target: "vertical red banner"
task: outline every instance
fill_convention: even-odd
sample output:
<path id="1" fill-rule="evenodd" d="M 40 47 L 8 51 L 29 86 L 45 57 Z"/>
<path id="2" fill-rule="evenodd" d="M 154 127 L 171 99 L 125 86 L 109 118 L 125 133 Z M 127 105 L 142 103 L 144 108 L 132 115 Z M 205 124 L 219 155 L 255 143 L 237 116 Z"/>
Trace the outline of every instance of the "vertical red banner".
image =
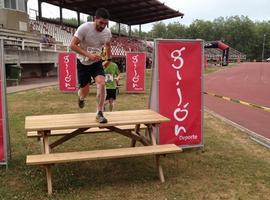
<path id="1" fill-rule="evenodd" d="M 146 58 L 146 54 L 141 52 L 139 53 L 131 52 L 127 52 L 126 55 L 126 91 L 129 92 L 144 92 L 145 88 L 145 83 L 144 85 L 145 79 L 145 72 Z"/>
<path id="2" fill-rule="evenodd" d="M 2 40 L 0 40 L 0 164 L 7 164 L 8 160 L 8 155 L 10 155 L 9 140 L 9 132 L 7 122 L 8 121 L 6 103 L 6 86 L 5 81 L 6 83 L 5 72 L 4 53 L 4 47 L 3 45 L 4 41 Z"/>
<path id="3" fill-rule="evenodd" d="M 159 131 L 159 144 L 165 144 L 172 143 L 182 147 L 202 145 L 202 69 L 203 65 L 202 60 L 202 48 L 203 46 L 202 41 L 177 41 L 173 40 L 169 41 L 163 40 L 165 41 L 158 41 L 156 45 L 156 50 L 158 70 L 158 97 L 159 101 L 158 105 L 159 113 L 171 119 L 172 120 L 168 123 L 161 124 Z"/>
<path id="4" fill-rule="evenodd" d="M 58 59 L 59 67 L 58 74 L 59 72 L 59 87 L 60 91 L 65 92 L 69 92 L 76 91 L 77 82 L 76 69 L 76 55 L 73 53 L 59 53 Z"/>
<path id="5" fill-rule="evenodd" d="M 0 161 L 4 161 L 5 159 L 5 155 L 4 151 L 5 153 L 4 146 L 4 131 L 3 114 L 3 103 L 2 86 L 2 81 L 1 77 L 2 77 L 0 74 Z"/>

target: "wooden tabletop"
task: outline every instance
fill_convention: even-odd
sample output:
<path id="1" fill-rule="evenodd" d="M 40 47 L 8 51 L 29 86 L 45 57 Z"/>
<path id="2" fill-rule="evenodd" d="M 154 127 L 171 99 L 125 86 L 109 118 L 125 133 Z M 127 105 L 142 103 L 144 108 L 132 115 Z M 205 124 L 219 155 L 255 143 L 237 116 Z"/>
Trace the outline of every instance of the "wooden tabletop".
<path id="1" fill-rule="evenodd" d="M 108 120 L 109 123 L 103 124 L 98 123 L 95 118 L 97 113 L 87 113 L 65 114 L 46 115 L 30 116 L 25 117 L 25 127 L 26 131 L 52 130 L 85 128 L 90 127 L 88 128 L 95 127 L 101 127 L 116 126 L 134 124 L 134 125 L 139 124 L 158 124 L 163 122 L 167 122 L 171 121 L 167 118 L 152 110 L 146 109 L 148 110 L 133 110 L 123 111 L 105 112 L 104 115 Z"/>

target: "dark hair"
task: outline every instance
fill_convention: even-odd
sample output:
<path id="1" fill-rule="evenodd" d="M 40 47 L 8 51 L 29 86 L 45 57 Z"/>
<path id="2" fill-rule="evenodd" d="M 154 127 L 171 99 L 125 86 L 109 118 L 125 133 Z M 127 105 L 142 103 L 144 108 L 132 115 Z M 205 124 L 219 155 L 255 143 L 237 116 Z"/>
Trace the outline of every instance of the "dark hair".
<path id="1" fill-rule="evenodd" d="M 110 17 L 110 15 L 107 9 L 103 8 L 100 8 L 96 10 L 95 15 L 96 18 L 100 18 L 109 19 Z"/>

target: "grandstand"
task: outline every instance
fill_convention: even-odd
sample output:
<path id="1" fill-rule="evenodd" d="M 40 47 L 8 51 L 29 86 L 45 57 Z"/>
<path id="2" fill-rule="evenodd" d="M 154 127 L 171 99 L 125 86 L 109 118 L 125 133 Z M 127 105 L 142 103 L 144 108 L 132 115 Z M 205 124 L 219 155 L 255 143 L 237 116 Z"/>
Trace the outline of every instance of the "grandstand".
<path id="1" fill-rule="evenodd" d="M 30 19 L 27 13 L 27 0 L 0 0 L 0 39 L 3 39 L 4 43 L 4 51 L 6 67 L 13 66 L 17 66 L 22 68 L 21 78 L 40 77 L 51 75 L 57 76 L 57 58 L 58 52 L 65 51 L 69 51 L 68 45 L 75 31 L 74 27 L 64 25 L 63 22 L 55 21 L 55 22 L 50 19 L 43 18 L 41 15 L 41 11 L 36 11 L 39 15 L 35 19 Z M 123 36 L 121 36 L 119 32 L 118 35 L 113 35 L 112 42 L 112 55 L 120 65 L 120 69 L 123 68 L 125 61 L 125 53 L 130 51 L 137 52 L 148 50 L 146 43 L 138 38 L 134 38 Z M 175 16 L 184 15 L 175 11 L 174 11 L 155 0 L 152 0 L 146 3 L 143 1 L 139 3 L 151 6 L 158 6 L 161 12 L 160 19 L 164 18 L 169 18 Z M 40 42 L 44 34 L 52 36 L 54 43 L 49 45 Z M 129 6 L 130 2 L 127 4 L 127 9 L 135 9 Z M 152 18 L 147 17 L 139 20 L 148 20 Z M 140 6 L 140 9 L 149 9 L 144 6 Z M 118 13 L 113 13 L 114 18 Z M 92 8 L 90 9 L 94 10 L 97 8 Z M 131 17 L 135 18 L 138 16 L 133 16 Z M 148 53 L 148 57 L 152 56 Z M 133 5 L 138 6 L 138 3 Z"/>
<path id="2" fill-rule="evenodd" d="M 75 28 L 62 25 L 59 25 L 47 22 L 29 19 L 29 32 L 12 30 L 0 28 L 0 37 L 5 38 L 5 49 L 23 50 L 25 53 L 37 50 L 41 52 L 41 60 L 36 60 L 30 56 L 23 60 L 17 56 L 14 56 L 16 53 L 10 53 L 11 51 L 7 51 L 6 60 L 7 63 L 16 63 L 16 64 L 24 67 L 22 75 L 23 78 L 34 77 L 39 77 L 44 75 L 57 75 L 57 69 L 53 66 L 57 66 L 57 56 L 50 53 L 48 57 L 48 52 L 56 53 L 62 51 L 69 51 L 68 45 L 75 31 Z M 125 56 L 126 52 L 147 52 L 147 59 L 151 58 L 151 53 L 153 50 L 153 42 L 149 41 L 145 41 L 138 38 L 132 38 L 125 36 L 120 36 L 117 34 L 113 34 L 111 45 L 112 56 L 118 64 L 121 70 L 123 70 L 125 61 Z M 208 62 L 214 64 L 220 64 L 222 56 L 222 51 L 219 49 L 205 49 L 205 54 Z M 246 56 L 238 51 L 230 47 L 229 52 L 229 62 L 236 62 L 240 59 L 242 61 L 246 59 Z M 40 43 L 40 38 L 45 34 L 51 35 L 54 38 L 55 42 L 50 48 L 44 46 L 44 44 Z M 44 73 L 38 66 L 38 69 L 30 68 L 29 70 L 29 64 L 38 63 L 44 63 L 44 59 L 48 61 L 46 62 L 51 65 L 51 67 L 47 67 Z"/>
<path id="3" fill-rule="evenodd" d="M 29 22 L 30 28 L 34 31 L 36 31 L 40 33 L 41 34 L 47 34 L 53 37 L 55 41 L 59 42 L 66 46 L 68 46 L 71 39 L 76 29 L 72 27 L 70 27 L 63 25 L 59 25 L 51 23 L 41 21 L 31 20 L 30 18 Z"/>
<path id="4" fill-rule="evenodd" d="M 69 43 L 76 29 L 63 23 L 62 21 L 55 21 L 38 16 L 34 19 L 30 19 L 27 13 L 27 8 L 20 3 L 15 4 L 20 6 L 18 8 L 12 7 L 11 0 L 0 0 L 0 39 L 4 39 L 5 60 L 6 64 L 11 64 L 23 67 L 22 68 L 22 78 L 39 77 L 51 75 L 56 76 L 58 63 L 57 58 L 58 52 L 69 51 Z M 183 16 L 183 14 L 173 10 L 155 0 L 150 0 L 146 2 L 141 1 L 137 4 L 134 0 L 132 6 L 128 0 L 122 9 L 126 9 L 126 15 L 119 18 L 119 13 L 115 11 L 118 9 L 118 5 L 111 1 L 113 7 L 108 10 L 112 12 L 112 18 L 117 20 L 118 23 L 125 22 L 130 26 L 132 24 L 136 24 L 136 17 L 140 18 L 138 23 L 146 23 L 158 20 L 164 18 L 169 18 L 177 16 Z M 125 62 L 125 56 L 126 52 L 146 52 L 148 61 L 152 57 L 153 47 L 153 42 L 129 36 L 124 36 L 119 33 L 113 35 L 111 44 L 112 48 L 112 56 L 119 65 L 120 69 L 122 69 Z M 218 49 L 205 49 L 205 54 L 209 62 L 219 63 L 223 53 Z M 234 49 L 230 47 L 229 56 L 229 62 L 236 62 L 240 57 L 240 60 L 244 60 L 246 56 Z M 41 39 L 44 34 L 52 36 L 54 43 L 49 45 L 41 43 Z M 129 12 L 137 7 L 143 10 L 133 13 L 134 15 L 138 15 L 146 9 L 150 9 L 148 14 L 140 16 L 131 16 Z M 160 13 L 160 18 L 155 18 L 151 17 L 156 10 L 151 9 L 156 6 Z M 88 14 L 91 14 L 97 8 L 91 7 Z M 27 0 L 14 0 L 18 2 L 27 2 Z M 80 4 L 81 8 L 77 10 L 83 9 L 83 4 Z M 57 3 L 59 1 L 52 1 L 53 3 Z M 6 4 L 3 2 L 10 2 L 10 4 Z M 41 12 L 37 11 L 35 12 L 41 14 Z M 85 0 L 84 3 L 89 4 Z M 47 0 L 45 2 L 51 3 Z"/>
<path id="5" fill-rule="evenodd" d="M 30 20 L 30 26 L 33 31 L 37 31 L 41 34 L 47 34 L 52 36 L 56 42 L 61 43 L 66 46 L 68 46 L 74 33 L 76 29 L 74 28 L 63 25 L 59 25 L 47 22 L 40 21 L 36 20 Z M 125 57 L 125 52 L 137 52 L 144 51 L 145 49 L 144 42 L 141 40 L 136 38 L 132 38 L 123 36 L 119 36 L 118 34 L 113 34 L 111 45 L 112 45 L 112 56 L 115 57 Z"/>
<path id="6" fill-rule="evenodd" d="M 0 38 L 4 39 L 5 43 L 6 55 L 6 62 L 9 64 L 13 64 L 20 65 L 24 62 L 24 67 L 22 75 L 23 78 L 28 78 L 34 75 L 36 76 L 41 76 L 41 73 L 35 72 L 25 73 L 28 71 L 27 66 L 27 60 L 28 58 L 29 64 L 37 63 L 41 62 L 42 63 L 46 62 L 51 64 L 55 66 L 57 65 L 57 56 L 50 54 L 50 57 L 55 59 L 50 59 L 46 56 L 48 52 L 55 53 L 62 51 L 69 51 L 69 43 L 75 31 L 75 28 L 42 21 L 29 19 L 29 31 L 9 30 L 11 29 L 0 28 Z M 112 43 L 112 55 L 116 60 L 119 65 L 125 64 L 125 56 L 126 52 L 138 52 L 150 50 L 148 49 L 146 44 L 143 40 L 136 38 L 132 38 L 125 36 L 120 36 L 117 34 L 113 34 Z M 45 33 L 52 36 L 55 42 L 49 47 L 44 44 L 40 43 L 40 40 Z M 41 60 L 35 60 L 36 57 L 32 57 L 29 55 L 29 51 L 37 51 L 41 52 Z M 15 56 L 19 54 L 28 54 L 29 56 L 26 60 L 22 60 L 22 57 Z M 151 57 L 151 53 L 147 53 L 148 57 Z M 56 70 L 54 69 L 55 73 L 50 73 L 56 75 Z M 121 65 L 120 68 L 124 68 Z M 40 69 L 36 70 L 40 72 Z"/>
<path id="7" fill-rule="evenodd" d="M 207 59 L 207 62 L 211 64 L 217 65 L 221 65 L 222 57 L 223 53 L 221 49 L 215 48 L 204 48 L 204 51 L 205 59 Z M 246 55 L 242 53 L 231 47 L 229 47 L 229 63 L 235 63 L 240 61 L 241 62 L 246 60 Z"/>

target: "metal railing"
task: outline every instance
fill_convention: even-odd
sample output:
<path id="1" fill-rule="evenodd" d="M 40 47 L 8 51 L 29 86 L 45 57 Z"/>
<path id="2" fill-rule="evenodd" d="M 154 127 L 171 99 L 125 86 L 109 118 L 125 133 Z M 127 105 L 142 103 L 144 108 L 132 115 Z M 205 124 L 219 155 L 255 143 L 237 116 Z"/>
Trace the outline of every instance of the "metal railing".
<path id="1" fill-rule="evenodd" d="M 50 43 L 42 43 L 37 41 L 25 39 L 21 39 L 5 37 L 1 36 L 0 39 L 4 41 L 4 48 L 8 47 L 13 48 L 15 47 L 16 48 L 23 50 L 31 49 L 35 49 L 41 51 L 60 52 L 69 52 L 70 50 L 69 46 L 63 45 L 64 44 Z"/>

